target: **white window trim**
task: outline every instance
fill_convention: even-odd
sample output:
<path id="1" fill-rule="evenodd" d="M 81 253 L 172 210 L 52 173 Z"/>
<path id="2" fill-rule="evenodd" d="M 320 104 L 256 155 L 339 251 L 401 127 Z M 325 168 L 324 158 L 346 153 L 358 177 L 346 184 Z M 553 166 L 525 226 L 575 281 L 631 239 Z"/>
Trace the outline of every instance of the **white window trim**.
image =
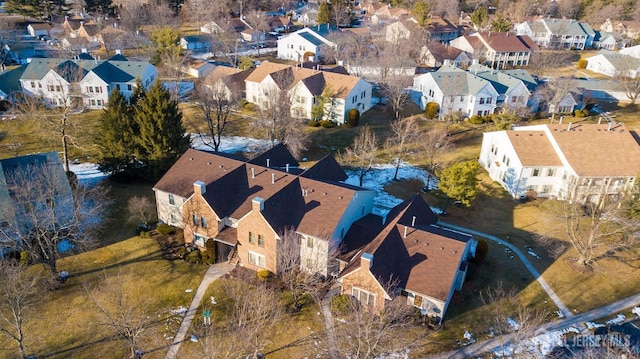
<path id="1" fill-rule="evenodd" d="M 248 254 L 248 260 L 250 264 L 263 268 L 266 268 L 266 256 L 257 252 L 249 251 Z M 255 262 L 253 261 L 252 260 L 252 255 L 255 259 Z M 260 264 L 260 258 L 262 258 L 262 264 Z"/>
<path id="2" fill-rule="evenodd" d="M 363 304 L 370 306 L 375 307 L 377 299 L 377 295 L 369 291 L 354 286 L 353 288 L 352 286 L 352 296 L 354 297 Z M 361 299 L 361 296 L 363 293 L 367 295 L 367 302 L 363 302 Z M 366 303 L 371 299 L 369 298 L 373 297 L 373 302 L 372 304 Z"/>

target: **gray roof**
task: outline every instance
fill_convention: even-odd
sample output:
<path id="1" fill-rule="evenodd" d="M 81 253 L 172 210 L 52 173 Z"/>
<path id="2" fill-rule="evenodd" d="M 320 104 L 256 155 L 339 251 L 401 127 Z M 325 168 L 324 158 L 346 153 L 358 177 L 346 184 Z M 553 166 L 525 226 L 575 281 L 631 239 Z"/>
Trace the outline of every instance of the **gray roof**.
<path id="1" fill-rule="evenodd" d="M 137 78 L 142 78 L 149 64 L 147 62 L 139 61 L 101 60 L 103 61 L 88 60 L 48 59 L 33 59 L 29 64 L 20 78 L 22 80 L 39 80 L 43 78 L 49 70 L 53 69 L 68 81 L 72 74 L 72 71 L 82 71 L 83 76 L 90 71 L 94 71 L 97 75 L 107 83 L 118 82 L 127 82 L 135 80 Z"/>
<path id="2" fill-rule="evenodd" d="M 560 34 L 576 36 L 588 35 L 595 36 L 595 31 L 591 28 L 589 24 L 571 19 L 541 19 L 533 22 L 529 22 L 531 29 L 535 33 L 547 32 L 547 28 L 552 34 Z"/>
<path id="3" fill-rule="evenodd" d="M 26 68 L 26 65 L 22 65 L 14 69 L 6 71 L 0 74 L 0 91 L 1 91 L 8 95 L 13 92 L 21 92 L 21 86 L 19 80 Z"/>
<path id="4" fill-rule="evenodd" d="M 302 33 L 298 33 L 298 35 L 310 42 L 314 45 L 316 46 L 320 46 L 324 44 L 325 43 L 313 34 L 309 32 L 300 32 Z"/>
<path id="5" fill-rule="evenodd" d="M 478 64 L 473 64 L 466 70 L 488 81 L 489 81 L 498 92 L 500 94 L 504 94 L 516 87 L 523 82 L 519 79 L 503 72 L 498 70 L 494 70 L 486 66 Z"/>
<path id="6" fill-rule="evenodd" d="M 623 71 L 628 69 L 633 70 L 640 68 L 640 59 L 624 54 L 618 52 L 614 52 L 606 50 L 600 50 L 596 56 L 601 55 L 605 57 L 614 67 L 617 71 Z M 587 57 L 587 62 L 589 59 Z"/>
<path id="7" fill-rule="evenodd" d="M 434 80 L 445 96 L 470 95 L 470 94 L 474 95 L 480 91 L 484 87 L 488 84 L 491 85 L 490 82 L 480 77 L 452 66 L 442 66 L 438 71 L 429 73 L 428 74 L 432 75 Z"/>

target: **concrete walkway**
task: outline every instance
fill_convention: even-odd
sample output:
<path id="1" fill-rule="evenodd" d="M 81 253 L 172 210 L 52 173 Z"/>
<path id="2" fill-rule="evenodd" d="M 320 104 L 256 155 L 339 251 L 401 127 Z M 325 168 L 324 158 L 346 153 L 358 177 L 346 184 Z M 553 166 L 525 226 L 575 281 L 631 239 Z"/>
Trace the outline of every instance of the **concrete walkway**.
<path id="1" fill-rule="evenodd" d="M 331 359 L 335 359 L 339 358 L 337 347 L 337 343 L 336 336 L 334 328 L 334 323 L 332 314 L 331 309 L 331 298 L 336 295 L 340 294 L 339 287 L 333 286 L 323 298 L 321 302 L 321 308 L 323 316 L 323 323 L 325 327 L 327 337 L 329 356 Z"/>
<path id="2" fill-rule="evenodd" d="M 584 323 L 613 315 L 629 308 L 640 305 L 640 294 L 635 295 L 607 305 L 563 319 L 541 325 L 531 332 L 535 335 L 539 335 L 548 332 L 558 331 L 572 327 L 584 327 Z M 445 353 L 440 353 L 431 357 L 433 359 L 439 358 L 456 359 L 461 359 L 480 356 L 481 354 L 498 351 L 504 345 L 509 345 L 514 335 L 507 335 L 493 338 L 488 340 L 477 342 L 457 350 Z"/>
<path id="3" fill-rule="evenodd" d="M 232 270 L 235 266 L 226 262 L 215 264 L 210 266 L 203 277 L 201 282 L 187 311 L 168 351 L 164 359 L 175 359 L 181 344 L 184 340 L 190 327 L 195 314 L 201 303 L 207 289 L 212 282 Z"/>
<path id="4" fill-rule="evenodd" d="M 470 234 L 488 239 L 500 245 L 507 247 L 516 254 L 531 274 L 536 280 L 566 318 L 573 316 L 573 314 L 560 299 L 546 281 L 523 253 L 516 247 L 512 244 L 506 241 L 492 235 L 474 230 L 443 222 L 438 222 L 438 225 L 461 232 Z"/>

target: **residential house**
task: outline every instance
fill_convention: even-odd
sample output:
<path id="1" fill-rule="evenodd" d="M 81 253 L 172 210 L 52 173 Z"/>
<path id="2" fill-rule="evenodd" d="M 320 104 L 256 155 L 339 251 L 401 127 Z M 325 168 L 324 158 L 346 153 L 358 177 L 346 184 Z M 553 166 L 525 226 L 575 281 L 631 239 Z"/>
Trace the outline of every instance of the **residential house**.
<path id="1" fill-rule="evenodd" d="M 451 41 L 449 45 L 473 54 L 475 58 L 481 59 L 483 63 L 489 64 L 492 68 L 503 69 L 524 66 L 528 65 L 532 52 L 536 51 L 537 47 L 527 35 L 515 35 L 508 32 L 479 32 L 471 35 L 461 36 Z"/>
<path id="2" fill-rule="evenodd" d="M 180 65 L 181 71 L 195 78 L 204 78 L 215 69 L 217 65 L 211 62 L 206 61 L 199 59 L 189 57 L 184 63 Z"/>
<path id="3" fill-rule="evenodd" d="M 217 248 L 218 260 L 225 261 L 235 257 L 239 265 L 255 270 L 266 269 L 274 273 L 279 273 L 278 255 L 284 246 L 297 246 L 303 266 L 314 260 L 320 260 L 321 265 L 317 272 L 325 276 L 332 274 L 328 260 L 328 254 L 339 246 L 353 222 L 372 212 L 374 191 L 348 185 L 343 183 L 347 176 L 338 163 L 329 155 L 308 169 L 301 169 L 284 145 L 278 145 L 249 161 L 235 159 L 222 154 L 188 150 L 154 186 L 159 221 L 184 228 L 185 242 L 204 249 L 207 241 L 214 241 Z M 295 231 L 295 236 L 284 236 L 286 231 Z"/>
<path id="4" fill-rule="evenodd" d="M 307 27 L 289 34 L 277 40 L 277 58 L 291 60 L 301 62 L 309 60 L 308 56 L 313 56 L 316 62 L 322 61 L 327 48 L 333 48 L 337 46 L 326 37 L 332 32 L 339 31 L 338 28 L 328 24 L 324 24 Z"/>
<path id="5" fill-rule="evenodd" d="M 70 106 L 72 100 L 80 99 L 85 108 L 100 109 L 106 105 L 110 93 L 113 89 L 117 89 L 127 97 L 131 95 L 138 79 L 146 89 L 157 79 L 157 72 L 155 67 L 147 62 L 139 61 L 126 61 L 118 60 L 104 60 L 34 59 L 29 63 L 20 78 L 21 89 L 26 95 L 44 98 L 46 106 Z"/>
<path id="6" fill-rule="evenodd" d="M 30 36 L 35 37 L 39 37 L 44 35 L 49 36 L 52 28 L 50 24 L 48 23 L 32 23 L 28 25 L 27 26 L 27 30 Z"/>
<path id="7" fill-rule="evenodd" d="M 216 34 L 224 32 L 224 30 L 214 21 L 211 21 L 207 22 L 201 26 L 200 31 L 202 33 L 212 34 Z"/>
<path id="8" fill-rule="evenodd" d="M 471 64 L 473 60 L 472 54 L 454 47 L 453 46 L 449 46 L 438 41 L 430 41 L 422 47 L 420 55 L 420 65 L 430 67 L 440 67 L 447 61 L 457 67 L 465 67 Z"/>
<path id="9" fill-rule="evenodd" d="M 207 35 L 190 35 L 186 36 L 182 36 L 179 41 L 181 49 L 190 50 L 202 50 L 206 51 L 211 48 L 211 37 Z"/>
<path id="10" fill-rule="evenodd" d="M 498 93 L 496 107 L 513 110 L 518 110 L 528 108 L 535 112 L 537 109 L 537 104 L 531 101 L 534 89 L 538 86 L 534 78 L 525 70 L 520 69 L 514 70 L 496 70 L 486 66 L 474 63 L 465 70 L 471 73 L 490 82 Z"/>
<path id="11" fill-rule="evenodd" d="M 70 17 L 69 16 L 65 16 L 64 21 L 62 25 L 63 28 L 67 34 L 74 35 L 71 37 L 75 37 L 77 34 L 77 32 L 84 21 L 87 21 L 82 17 L 78 16 L 74 16 Z"/>
<path id="12" fill-rule="evenodd" d="M 620 20 L 613 22 L 608 18 L 600 27 L 600 31 L 611 33 L 615 33 L 620 35 L 627 39 L 633 39 L 637 37 L 640 33 L 640 24 L 636 21 L 620 21 Z"/>
<path id="13" fill-rule="evenodd" d="M 607 50 L 612 51 L 619 47 L 619 41 L 621 41 L 620 35 L 614 34 L 616 33 L 611 33 L 596 31 L 596 34 L 594 42 L 594 46 L 598 48 Z"/>
<path id="14" fill-rule="evenodd" d="M 399 7 L 392 7 L 388 5 L 384 4 L 377 3 L 373 3 L 366 7 L 366 18 L 374 25 L 378 25 L 382 26 L 401 20 L 405 20 L 410 17 L 410 13 L 406 9 Z M 373 8 L 377 9 L 372 12 L 368 10 Z"/>
<path id="15" fill-rule="evenodd" d="M 640 45 L 635 45 L 637 46 L 633 46 L 629 47 L 619 50 L 619 53 L 630 56 L 636 58 L 640 59 Z"/>
<path id="16" fill-rule="evenodd" d="M 599 203 L 609 197 L 616 197 L 622 195 L 633 186 L 640 171 L 640 146 L 632 134 L 623 124 L 609 123 L 601 124 L 570 123 L 514 127 L 510 130 L 484 133 L 479 162 L 488 172 L 490 177 L 502 185 L 515 199 L 530 194 L 543 198 L 552 197 L 564 200 Z"/>
<path id="17" fill-rule="evenodd" d="M 21 65 L 16 68 L 9 70 L 0 72 L 0 100 L 9 101 L 13 99 L 16 94 L 21 92 L 21 86 L 19 80 L 26 68 L 26 65 Z"/>
<path id="18" fill-rule="evenodd" d="M 99 43 L 98 33 L 100 32 L 101 26 L 97 23 L 93 21 L 88 22 L 80 22 L 80 26 L 75 32 L 76 36 L 84 39 L 88 41 L 89 43 L 94 44 Z"/>
<path id="19" fill-rule="evenodd" d="M 596 34 L 589 24 L 572 19 L 565 19 L 544 18 L 536 20 L 524 22 L 514 25 L 514 30 L 517 35 L 524 35 L 528 36 L 540 47 L 555 49 L 570 49 L 583 50 L 592 46 Z"/>
<path id="20" fill-rule="evenodd" d="M 275 32 L 288 31 L 294 27 L 295 25 L 290 17 L 278 16 L 273 16 L 268 19 L 268 24 L 271 32 Z"/>
<path id="21" fill-rule="evenodd" d="M 248 69 L 243 71 L 233 67 L 217 65 L 214 70 L 205 77 L 204 84 L 210 88 L 215 93 L 224 93 L 226 98 L 230 100 L 233 98 L 241 99 L 246 98 L 245 81 L 248 76 L 253 72 L 253 68 Z"/>
<path id="22" fill-rule="evenodd" d="M 22 227 L 16 224 L 29 225 L 29 220 L 22 220 L 27 211 L 38 211 L 40 206 L 51 206 L 55 213 L 51 213 L 63 218 L 68 213 L 73 201 L 71 186 L 57 152 L 48 152 L 4 159 L 0 159 L 0 228 L 4 228 L 3 235 L 12 235 L 8 232 Z M 38 190 L 38 183 L 30 183 L 34 190 L 46 195 L 50 194 L 52 198 L 38 198 L 42 203 L 25 203 L 25 199 L 15 193 L 11 188 L 16 185 L 29 173 L 47 171 L 47 186 L 55 187 Z M 10 245 L 2 242 L 2 236 L 0 236 L 0 258 L 12 251 Z M 9 222 L 14 224 L 8 226 Z"/>
<path id="23" fill-rule="evenodd" d="M 424 111 L 428 103 L 433 102 L 439 105 L 439 116 L 460 115 L 464 117 L 469 117 L 474 115 L 485 116 L 493 114 L 496 108 L 499 94 L 490 81 L 476 75 L 471 72 L 465 71 L 447 64 L 441 67 L 438 71 L 425 73 L 414 77 L 413 88 L 413 99 Z"/>
<path id="24" fill-rule="evenodd" d="M 446 43 L 460 36 L 460 29 L 449 21 L 440 17 L 434 16 L 429 18 L 424 26 L 420 26 L 417 21 L 413 18 L 397 21 L 386 26 L 386 41 L 396 43 L 402 39 L 410 39 L 421 42 L 435 41 L 439 42 Z"/>
<path id="25" fill-rule="evenodd" d="M 313 106 L 317 104 L 320 96 L 330 96 L 325 103 L 324 119 L 329 119 L 341 125 L 347 122 L 347 113 L 352 109 L 356 109 L 361 114 L 371 109 L 372 84 L 360 78 L 340 73 L 267 62 L 262 62 L 246 79 L 246 100 L 264 108 L 277 105 L 274 102 L 282 91 L 287 91 L 291 102 L 291 115 L 297 118 L 311 118 Z M 328 95 L 325 90 L 330 91 Z"/>
<path id="26" fill-rule="evenodd" d="M 461 33 L 460 28 L 447 19 L 437 16 L 431 16 L 426 23 L 426 29 L 428 36 L 428 41 L 438 41 L 447 44 L 452 40 L 459 37 Z"/>
<path id="27" fill-rule="evenodd" d="M 596 55 L 586 58 L 587 62 L 586 69 L 611 77 L 623 76 L 626 77 L 635 78 L 640 71 L 640 58 L 636 58 L 623 53 L 613 52 L 606 50 L 602 50 Z"/>
<path id="28" fill-rule="evenodd" d="M 339 257 L 343 269 L 338 280 L 341 286 L 341 292 L 354 297 L 364 304 L 379 312 L 383 309 L 386 302 L 396 298 L 405 297 L 408 304 L 420 309 L 421 313 L 442 322 L 455 291 L 461 289 L 465 278 L 469 259 L 475 255 L 476 242 L 468 235 L 446 229 L 437 225 L 438 218 L 419 195 L 415 196 L 392 209 L 383 225 L 381 217 L 370 215 L 354 223 L 345 240 L 345 254 Z M 350 246 L 351 242 L 360 242 L 369 239 L 366 244 L 359 246 Z"/>

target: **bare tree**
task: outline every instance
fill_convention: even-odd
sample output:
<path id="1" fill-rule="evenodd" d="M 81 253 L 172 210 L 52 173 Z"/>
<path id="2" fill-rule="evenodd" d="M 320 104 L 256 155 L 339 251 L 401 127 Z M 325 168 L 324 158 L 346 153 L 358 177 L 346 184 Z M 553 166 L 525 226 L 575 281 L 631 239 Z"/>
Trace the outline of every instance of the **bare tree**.
<path id="1" fill-rule="evenodd" d="M 376 160 L 377 144 L 377 139 L 375 133 L 371 130 L 369 126 L 366 125 L 361 128 L 359 135 L 354 140 L 351 146 L 349 146 L 341 156 L 341 163 L 358 170 L 359 186 L 363 185 L 365 175 L 371 171 Z"/>
<path id="2" fill-rule="evenodd" d="M 532 74 L 540 77 L 551 74 L 550 71 L 556 68 L 566 66 L 570 66 L 572 61 L 572 54 L 564 50 L 549 50 L 544 49 L 532 52 L 528 67 L 528 69 Z"/>
<path id="3" fill-rule="evenodd" d="M 567 191 L 575 193 L 572 201 L 564 201 L 559 209 L 552 209 L 554 220 L 558 220 L 563 227 L 569 246 L 577 253 L 573 258 L 580 267 L 595 267 L 599 261 L 608 258 L 624 260 L 622 253 L 637 248 L 640 243 L 640 222 L 629 217 L 629 212 L 622 198 L 605 197 L 598 189 L 587 189 L 583 191 L 582 187 L 574 184 Z M 543 244 L 553 244 L 556 240 L 549 234 L 538 239 Z"/>
<path id="4" fill-rule="evenodd" d="M 393 180 L 398 180 L 398 174 L 400 165 L 409 154 L 411 149 L 417 145 L 419 139 L 421 139 L 421 132 L 419 126 L 414 118 L 407 118 L 403 119 L 398 119 L 391 123 L 391 133 L 386 142 L 385 146 L 395 159 L 395 170 Z"/>
<path id="5" fill-rule="evenodd" d="M 549 314 L 547 310 L 536 308 L 525 303 L 521 303 L 517 298 L 515 289 L 506 289 L 500 281 L 497 286 L 485 290 L 480 293 L 480 297 L 484 305 L 483 307 L 484 315 L 478 331 L 486 333 L 500 338 L 502 351 L 502 355 L 506 354 L 515 358 L 529 358 L 534 354 L 529 346 L 525 345 L 524 340 L 533 336 L 535 331 L 541 324 L 545 323 Z"/>
<path id="6" fill-rule="evenodd" d="M 634 77 L 630 72 L 630 70 L 628 70 L 615 77 L 615 80 L 623 85 L 624 90 L 626 96 L 630 101 L 631 106 L 635 106 L 637 101 L 640 96 L 640 73 L 636 72 Z"/>
<path id="7" fill-rule="evenodd" d="M 393 72 L 386 76 L 386 81 L 381 86 L 381 90 L 388 103 L 391 107 L 394 113 L 394 120 L 400 120 L 400 112 L 409 99 L 409 91 L 406 89 L 411 86 L 412 78 L 406 75 Z"/>
<path id="8" fill-rule="evenodd" d="M 264 12 L 256 10 L 251 10 L 247 12 L 245 17 L 247 23 L 251 25 L 252 29 L 257 32 L 258 42 L 270 31 L 270 27 L 268 19 Z M 260 57 L 260 46 L 256 46 L 257 56 Z"/>
<path id="9" fill-rule="evenodd" d="M 156 209 L 154 204 L 147 197 L 141 196 L 133 196 L 128 200 L 128 204 L 127 208 L 130 215 L 129 220 L 136 224 L 143 224 L 146 228 L 156 213 Z"/>
<path id="10" fill-rule="evenodd" d="M 84 283 L 85 293 L 101 317 L 97 324 L 109 328 L 120 338 L 124 340 L 132 358 L 142 351 L 143 342 L 147 331 L 152 327 L 157 318 L 155 314 L 150 308 L 152 298 L 149 293 L 143 292 L 137 284 L 132 274 L 120 269 L 117 273 L 112 275 L 104 273 L 100 283 L 94 286 Z"/>
<path id="11" fill-rule="evenodd" d="M 74 61 L 69 60 L 52 67 L 55 73 L 47 83 L 41 84 L 47 91 L 33 88 L 34 92 L 29 94 L 21 93 L 14 103 L 13 111 L 41 125 L 41 133 L 50 138 L 57 138 L 61 141 L 64 171 L 69 173 L 69 159 L 68 150 L 70 145 L 82 150 L 82 145 L 73 137 L 74 128 L 81 125 L 73 116 L 83 110 L 83 101 L 79 83 L 84 76 L 84 70 Z"/>
<path id="12" fill-rule="evenodd" d="M 221 301 L 215 306 L 221 306 L 211 313 L 217 317 L 211 319 L 216 325 L 205 325 L 198 323 L 194 323 L 194 333 L 198 338 L 198 346 L 192 346 L 192 352 L 187 353 L 185 357 L 198 357 L 203 356 L 210 359 L 260 358 L 261 353 L 270 342 L 269 338 L 277 334 L 276 330 L 284 315 L 282 308 L 279 304 L 279 295 L 263 283 L 250 284 L 239 279 L 223 279 L 220 286 L 222 291 L 219 295 L 230 300 Z"/>
<path id="13" fill-rule="evenodd" d="M 45 273 L 39 266 L 34 266 L 30 267 L 7 260 L 0 260 L 0 277 L 2 277 L 2 285 L 0 285 L 0 336 L 8 337 L 16 346 L 18 350 L 20 358 L 27 358 L 28 353 L 25 341 L 25 323 L 31 319 L 37 304 L 46 300 L 48 287 L 51 283 L 52 278 Z"/>
<path id="14" fill-rule="evenodd" d="M 209 37 L 209 40 L 211 44 L 211 52 L 217 57 L 224 58 L 229 62 L 233 64 L 238 64 L 237 58 L 238 40 L 235 31 L 232 27 L 230 22 L 225 18 L 221 16 L 213 18 L 217 26 L 217 28 L 213 29 Z"/>
<path id="15" fill-rule="evenodd" d="M 565 18 L 570 19 L 577 19 L 582 5 L 582 1 L 578 0 L 559 0 L 558 3 L 558 9 L 559 15 Z"/>
<path id="16" fill-rule="evenodd" d="M 342 357 L 361 359 L 380 357 L 402 350 L 409 349 L 418 343 L 422 334 L 417 330 L 410 330 L 417 322 L 413 306 L 408 305 L 405 297 L 398 297 L 386 303 L 384 308 L 379 314 L 353 298 L 349 301 L 345 313 L 341 314 L 345 317 L 336 326 L 337 349 Z"/>
<path id="17" fill-rule="evenodd" d="M 453 145 L 445 128 L 438 126 L 426 131 L 422 132 L 419 142 L 421 144 L 419 153 L 425 159 L 427 167 L 428 177 L 426 188 L 430 189 L 430 180 L 441 168 L 442 156 L 452 149 Z"/>
<path id="18" fill-rule="evenodd" d="M 70 186 L 66 174 L 53 164 L 45 163 L 40 165 L 36 164 L 16 169 L 6 176 L 7 188 L 11 194 L 9 206 L 5 206 L 0 214 L 5 220 L 5 225 L 0 228 L 0 242 L 4 242 L 8 247 L 27 252 L 33 261 L 46 264 L 53 273 L 57 273 L 57 260 L 66 252 L 75 252 L 85 250 L 93 246 L 97 237 L 108 202 L 103 196 L 104 190 L 98 186 L 90 188 L 82 185 Z"/>
<path id="19" fill-rule="evenodd" d="M 196 117 L 199 123 L 206 125 L 206 132 L 196 128 L 196 132 L 201 134 L 204 133 L 211 137 L 211 143 L 203 142 L 210 147 L 218 153 L 222 139 L 223 134 L 228 130 L 228 126 L 232 110 L 237 107 L 240 96 L 239 92 L 229 90 L 221 80 L 219 80 L 212 84 L 200 84 L 196 87 L 195 96 L 195 100 L 197 111 Z"/>

